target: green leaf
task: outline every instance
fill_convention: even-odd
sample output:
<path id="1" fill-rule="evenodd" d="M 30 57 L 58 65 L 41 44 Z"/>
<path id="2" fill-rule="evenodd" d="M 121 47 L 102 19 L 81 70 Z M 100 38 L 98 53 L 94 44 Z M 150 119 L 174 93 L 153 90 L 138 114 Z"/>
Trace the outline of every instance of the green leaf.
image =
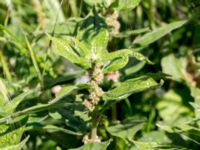
<path id="1" fill-rule="evenodd" d="M 60 39 L 53 37 L 49 36 L 50 38 L 53 42 L 53 51 L 57 54 L 66 58 L 71 62 L 81 67 L 86 69 L 92 66 L 91 65 L 84 57 L 81 57 L 80 53 L 79 53 L 72 48 L 74 47 L 71 47 L 70 43 L 66 40 Z"/>
<path id="2" fill-rule="evenodd" d="M 75 132 L 67 129 L 61 128 L 63 127 L 59 127 L 52 125 L 47 125 L 43 127 L 42 128 L 49 132 L 60 132 L 58 131 L 63 132 L 65 132 L 63 133 L 74 135 L 81 136 L 82 134 L 83 133 Z"/>
<path id="3" fill-rule="evenodd" d="M 116 1 L 114 0 L 104 0 L 104 4 L 107 8 L 108 7 L 114 2 Z"/>
<path id="4" fill-rule="evenodd" d="M 84 0 L 84 2 L 91 6 L 97 5 L 98 4 L 102 4 L 104 0 Z"/>
<path id="5" fill-rule="evenodd" d="M 137 72 L 143 68 L 145 66 L 146 62 L 144 61 L 142 61 L 132 66 L 127 68 L 125 71 L 126 76 L 128 76 Z"/>
<path id="6" fill-rule="evenodd" d="M 4 84 L 0 78 L 0 106 L 4 104 L 9 101 L 8 94 L 8 92 Z M 1 97 L 1 95 L 2 95 L 2 96 Z"/>
<path id="7" fill-rule="evenodd" d="M 195 116 L 198 118 L 200 118 L 199 105 L 200 107 L 200 99 L 199 95 L 200 89 L 197 87 L 195 85 L 192 81 L 191 83 L 191 78 L 187 75 L 189 75 L 187 71 L 187 66 L 188 60 L 184 57 L 182 57 L 178 58 L 174 56 L 176 55 L 171 54 L 169 55 L 164 57 L 161 62 L 163 73 L 169 74 L 173 80 L 186 84 L 189 88 L 191 92 L 191 96 L 194 98 L 195 102 Z M 199 124 L 200 126 L 200 123 L 198 123 Z"/>
<path id="8" fill-rule="evenodd" d="M 68 149 L 71 150 L 107 150 L 108 145 L 109 145 L 112 140 L 108 140 L 110 141 L 107 141 L 99 143 L 89 143 L 84 145 L 84 146 L 78 148 L 72 149 Z"/>
<path id="9" fill-rule="evenodd" d="M 153 78 L 146 76 L 141 76 L 141 77 L 130 79 L 125 81 L 121 83 L 115 88 L 107 92 L 103 95 L 103 99 L 107 101 L 108 100 L 118 100 L 127 98 L 130 95 L 134 93 L 143 91 L 144 90 L 152 88 L 158 86 L 158 84 Z"/>
<path id="10" fill-rule="evenodd" d="M 23 117 L 19 119 L 15 122 L 10 123 L 12 124 L 0 124 L 0 148 L 3 148 L 8 146 L 15 145 L 19 143 L 21 138 L 24 131 L 27 120 L 27 117 Z"/>
<path id="11" fill-rule="evenodd" d="M 5 112 L 10 113 L 14 112 L 16 108 L 19 104 L 20 103 L 24 100 L 25 100 L 26 97 L 32 93 L 34 92 L 31 90 L 27 92 L 25 92 L 23 93 L 14 98 L 13 100 L 6 104 L 3 108 Z"/>
<path id="12" fill-rule="evenodd" d="M 95 10 L 94 9 L 93 15 L 90 15 L 80 23 L 80 27 L 78 31 L 78 35 L 77 36 L 80 41 L 85 44 L 88 49 L 90 50 L 91 54 L 90 59 L 94 61 L 99 60 L 101 60 L 102 56 L 108 53 L 107 51 L 107 47 L 109 36 L 109 34 L 106 27 L 105 19 L 99 16 Z"/>
<path id="13" fill-rule="evenodd" d="M 72 42 L 71 45 L 78 51 L 81 56 L 88 58 L 91 54 L 90 50 L 86 47 L 86 45 L 75 38 L 72 37 L 70 38 Z"/>
<path id="14" fill-rule="evenodd" d="M 26 54 L 26 51 L 28 50 L 26 50 L 24 42 L 23 42 L 20 40 L 19 40 L 17 36 L 16 36 L 4 26 L 0 24 L 0 30 L 4 31 L 12 40 L 12 42 L 17 48 L 22 55 Z"/>
<path id="15" fill-rule="evenodd" d="M 188 121 L 188 119 L 186 122 L 182 122 L 178 124 L 171 125 L 163 124 L 157 124 L 158 127 L 163 130 L 169 133 L 174 134 L 179 134 L 180 136 L 181 137 L 196 144 L 200 145 L 199 141 L 200 135 L 199 137 L 200 133 L 200 132 L 199 128 L 189 125 Z M 195 121 L 191 119 L 193 118 L 191 118 L 189 121 Z"/>
<path id="16" fill-rule="evenodd" d="M 79 21 L 78 18 L 68 18 L 68 19 L 63 22 L 64 21 L 60 22 L 58 22 L 57 21 L 56 26 L 55 25 L 55 22 L 49 22 L 47 27 L 46 25 L 44 29 L 46 33 L 51 33 L 53 28 L 54 28 L 54 25 L 55 27 L 55 30 L 54 31 L 55 35 L 68 35 L 73 36 L 75 35 L 78 22 Z M 43 35 L 43 32 L 36 32 L 36 34 L 35 32 L 36 36 L 41 36 L 42 33 Z M 55 1 L 53 4 L 55 5 Z M 51 10 L 52 12 L 53 14 L 53 10 Z"/>
<path id="17" fill-rule="evenodd" d="M 36 61 L 36 56 L 33 50 L 32 49 L 31 45 L 26 36 L 25 35 L 25 39 L 27 47 L 29 51 L 32 62 L 36 72 L 40 81 L 42 82 L 43 81 L 43 77 L 40 71 L 37 60 Z"/>
<path id="18" fill-rule="evenodd" d="M 63 97 L 68 95 L 72 92 L 77 89 L 77 86 L 69 85 L 67 86 L 63 86 L 60 91 L 56 94 L 56 98 L 59 99 L 63 98 Z"/>
<path id="19" fill-rule="evenodd" d="M 159 145 L 155 142 L 146 142 L 134 141 L 135 147 L 133 147 L 129 150 L 154 150 L 157 148 L 155 147 Z"/>
<path id="20" fill-rule="evenodd" d="M 62 85 L 62 84 L 70 82 L 76 79 L 77 78 L 82 77 L 80 76 L 84 75 L 85 71 L 81 70 L 82 71 L 76 71 L 71 73 L 67 73 L 67 74 L 60 77 L 59 77 L 52 79 L 48 79 L 44 78 L 44 85 L 45 89 L 51 88 L 52 87 L 56 85 Z"/>
<path id="21" fill-rule="evenodd" d="M 187 20 L 182 20 L 184 21 L 179 21 L 173 22 L 169 24 L 163 26 L 154 30 L 151 32 L 146 34 L 140 38 L 136 39 L 133 44 L 133 46 L 137 48 L 137 50 L 140 50 L 152 43 L 156 41 L 162 37 L 166 35 L 172 31 L 176 29 L 181 27 L 182 26 L 187 23 Z"/>
<path id="22" fill-rule="evenodd" d="M 108 53 L 107 51 L 107 47 L 109 34 L 107 30 L 105 29 L 101 29 L 97 31 L 96 30 L 96 35 L 94 35 L 92 36 L 90 41 L 91 43 L 92 58 L 90 58 L 96 60 L 95 56 L 96 57 L 98 57 L 103 58 L 101 57 Z"/>
<path id="23" fill-rule="evenodd" d="M 1 150 L 21 150 L 27 141 L 28 141 L 29 137 L 28 135 L 25 139 L 18 144 L 5 147 L 1 148 L 0 149 Z M 11 136 L 11 138 L 12 138 L 12 137 Z"/>
<path id="24" fill-rule="evenodd" d="M 184 80 L 185 80 L 184 71 L 185 73 L 186 64 L 186 60 L 183 58 L 179 58 L 179 59 L 177 58 L 172 54 L 169 55 L 162 58 L 161 62 L 163 73 L 165 73 L 171 75 L 174 80 L 181 82 Z"/>
<path id="25" fill-rule="evenodd" d="M 121 49 L 123 50 L 119 50 L 114 52 L 108 53 L 103 56 L 102 60 L 105 65 L 104 64 L 103 72 L 106 73 L 111 71 L 115 71 L 120 69 L 126 66 L 127 62 L 128 64 L 129 57 L 133 57 L 140 61 L 145 61 L 150 64 L 152 64 L 152 62 L 146 57 L 142 54 L 138 52 L 134 51 L 130 49 Z"/>
<path id="26" fill-rule="evenodd" d="M 200 119 L 200 110 L 199 112 L 200 108 L 200 99 L 199 92 L 200 94 L 200 89 L 196 87 L 191 85 L 190 87 L 191 95 L 194 99 L 195 101 L 194 106 L 195 110 L 195 114 L 196 118 Z M 200 121 L 198 121 L 198 124 L 200 128 Z"/>
<path id="27" fill-rule="evenodd" d="M 182 91 L 174 90 L 170 90 L 164 95 L 162 97 L 158 102 L 156 106 L 156 107 L 158 111 L 159 116 L 162 118 L 163 122 L 173 125 L 174 124 L 176 124 L 180 122 L 187 121 L 188 119 L 188 118 L 192 117 L 193 114 L 190 107 L 189 107 L 184 103 L 188 103 L 183 101 L 185 100 L 183 99 L 187 99 L 187 101 L 192 100 L 189 95 L 189 92 L 187 96 L 187 91 L 184 91 L 184 89 L 180 90 Z M 182 94 L 179 92 L 183 91 Z M 167 113 L 168 115 L 165 114 Z"/>
<path id="28" fill-rule="evenodd" d="M 3 72 L 6 79 L 10 81 L 12 80 L 12 78 L 8 63 L 6 60 L 6 59 L 3 52 L 0 50 L 0 60 L 2 67 Z"/>
<path id="29" fill-rule="evenodd" d="M 144 61 L 150 64 L 153 64 L 147 57 L 140 53 L 135 51 L 133 51 L 132 56 L 138 60 L 140 61 Z"/>
<path id="30" fill-rule="evenodd" d="M 115 136 L 121 138 L 126 142 L 128 143 L 128 140 L 132 140 L 132 139 L 137 132 L 142 128 L 145 122 L 145 120 L 136 120 L 132 118 L 131 120 L 130 118 L 125 122 L 120 124 L 116 124 L 118 125 L 108 127 L 107 130 L 112 136 Z"/>
<path id="31" fill-rule="evenodd" d="M 81 103 L 68 103 L 60 102 L 59 100 L 63 98 L 63 97 L 67 95 L 65 94 L 60 95 L 48 103 L 46 104 L 38 104 L 34 106 L 24 109 L 20 111 L 15 112 L 11 114 L 7 114 L 2 118 L 0 118 L 0 123 L 4 123 L 7 122 L 8 119 L 13 116 L 16 117 L 25 115 L 34 113 L 43 111 L 57 108 L 68 107 L 74 107 L 82 105 Z"/>
<path id="32" fill-rule="evenodd" d="M 144 133 L 142 137 L 137 140 L 139 142 L 154 142 L 162 144 L 167 143 L 167 144 L 171 143 L 170 137 L 168 137 L 166 133 L 164 131 L 160 130 L 156 131 L 152 131 L 147 133 Z"/>
<path id="33" fill-rule="evenodd" d="M 113 52 L 109 53 L 105 55 L 104 55 L 102 59 L 103 63 L 107 63 L 107 62 L 117 58 L 125 56 L 129 56 L 132 55 L 133 52 L 132 51 L 127 49 L 122 49 L 124 50 L 120 50 Z"/>
<path id="34" fill-rule="evenodd" d="M 132 36 L 132 35 L 136 35 L 144 33 L 150 31 L 150 29 L 149 28 L 145 28 L 143 29 L 130 30 L 122 32 L 121 32 L 115 35 L 112 35 L 116 38 L 124 38 Z"/>
<path id="35" fill-rule="evenodd" d="M 141 0 L 119 0 L 118 9 L 121 10 L 131 10 L 138 6 Z"/>
<path id="36" fill-rule="evenodd" d="M 104 66 L 103 71 L 104 73 L 108 73 L 109 72 L 118 70 L 124 67 L 125 67 L 129 60 L 129 57 L 125 55 L 121 57 L 118 57 L 109 62 L 108 65 Z"/>

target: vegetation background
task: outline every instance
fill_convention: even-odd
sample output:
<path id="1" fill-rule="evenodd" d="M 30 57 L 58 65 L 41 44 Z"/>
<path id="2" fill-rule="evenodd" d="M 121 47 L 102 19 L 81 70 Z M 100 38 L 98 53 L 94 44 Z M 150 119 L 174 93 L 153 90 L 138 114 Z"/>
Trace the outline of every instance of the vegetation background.
<path id="1" fill-rule="evenodd" d="M 198 150 L 200 146 L 200 23 L 200 0 L 194 0 L 28 0 L 0 0 L 0 150 L 63 150 L 67 149 L 88 150 L 125 150 L 184 149 Z M 97 83 L 98 90 L 102 88 L 105 94 L 96 96 L 101 99 L 97 105 L 89 101 L 83 101 L 86 96 L 91 96 L 95 90 L 87 81 L 91 78 L 90 72 L 94 71 L 83 52 L 90 54 L 93 47 L 87 46 L 94 42 L 97 49 L 107 49 L 110 54 L 105 55 L 98 51 L 97 63 L 93 54 L 91 58 L 94 63 L 103 67 L 98 73 L 103 76 L 102 84 Z M 98 63 L 100 55 L 102 59 L 109 60 L 109 64 Z M 97 129 L 96 137 L 89 134 L 93 129 Z M 63 51 L 69 46 L 73 53 Z M 121 52 L 116 50 L 123 49 Z"/>

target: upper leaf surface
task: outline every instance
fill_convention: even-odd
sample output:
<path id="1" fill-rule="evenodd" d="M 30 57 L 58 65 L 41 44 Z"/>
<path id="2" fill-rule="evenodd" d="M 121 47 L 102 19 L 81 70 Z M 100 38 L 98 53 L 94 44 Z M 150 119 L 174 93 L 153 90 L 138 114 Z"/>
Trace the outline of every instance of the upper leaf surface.
<path id="1" fill-rule="evenodd" d="M 85 44 L 90 51 L 91 55 L 91 59 L 95 60 L 97 59 L 101 59 L 103 55 L 107 53 L 107 47 L 109 35 L 107 29 L 106 23 L 105 23 L 104 19 L 97 15 L 95 11 L 94 14 L 95 15 L 91 15 L 84 20 L 84 21 L 80 23 L 80 26 L 78 32 L 78 39 Z"/>
<path id="2" fill-rule="evenodd" d="M 130 79 L 126 81 L 121 83 L 115 88 L 107 92 L 103 95 L 103 99 L 106 100 L 117 100 L 126 98 L 130 95 L 134 93 L 138 92 L 154 87 L 158 86 L 158 84 L 153 78 L 146 76 L 141 76 L 141 77 Z"/>
<path id="3" fill-rule="evenodd" d="M 118 124 L 117 125 L 108 127 L 107 130 L 111 135 L 121 138 L 125 141 L 127 141 L 127 139 L 132 139 L 133 137 L 136 133 L 138 131 L 143 127 L 145 121 L 143 120 L 136 120 L 128 119 L 130 120 L 124 123 Z"/>
<path id="4" fill-rule="evenodd" d="M 137 7 L 139 4 L 141 0 L 119 0 L 119 2 L 118 9 L 121 10 L 131 10 Z"/>
<path id="5" fill-rule="evenodd" d="M 108 145 L 110 144 L 111 140 L 108 140 L 110 141 L 106 141 L 101 143 L 90 143 L 86 144 L 83 146 L 78 148 L 72 149 L 69 150 L 107 150 Z"/>
<path id="6" fill-rule="evenodd" d="M 68 59 L 71 62 L 83 68 L 88 68 L 90 67 L 90 63 L 85 59 L 82 56 L 81 58 L 81 53 L 75 50 L 69 43 L 69 41 L 60 39 L 54 37 L 50 37 L 53 42 L 53 51 L 59 55 L 64 57 Z"/>
<path id="7" fill-rule="evenodd" d="M 187 23 L 187 20 L 182 20 L 184 21 L 179 21 L 173 22 L 169 24 L 163 26 L 156 29 L 151 32 L 145 34 L 145 35 L 140 38 L 136 39 L 133 44 L 133 46 L 138 47 L 139 50 L 143 48 L 156 41 L 162 37 L 166 35 L 172 31 L 176 29 L 181 27 L 182 26 Z"/>

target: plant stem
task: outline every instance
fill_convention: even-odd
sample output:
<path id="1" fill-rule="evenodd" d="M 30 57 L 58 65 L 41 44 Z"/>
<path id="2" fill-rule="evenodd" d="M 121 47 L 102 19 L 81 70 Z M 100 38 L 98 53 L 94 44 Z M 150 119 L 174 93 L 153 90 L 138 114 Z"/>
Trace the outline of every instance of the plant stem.
<path id="1" fill-rule="evenodd" d="M 114 123 L 117 119 L 117 111 L 116 104 L 112 106 L 112 112 L 111 110 L 112 116 L 112 120 Z"/>
<path id="2" fill-rule="evenodd" d="M 100 99 L 101 95 L 102 97 L 103 92 L 100 86 L 99 85 L 101 82 L 103 78 L 103 76 L 100 68 L 101 66 L 96 63 L 94 63 L 92 69 L 88 71 L 89 73 L 91 88 L 89 97 L 89 101 L 91 104 L 93 109 L 90 110 L 91 118 L 92 116 L 91 129 L 89 142 L 100 142 L 100 141 L 97 134 L 97 129 L 99 122 L 99 117 L 100 115 L 97 108 L 98 107 L 98 103 Z"/>
<path id="3" fill-rule="evenodd" d="M 96 141 L 98 137 L 97 134 L 97 129 L 98 123 L 96 119 L 95 114 L 92 119 L 92 124 L 91 135 L 91 139 L 92 141 Z"/>

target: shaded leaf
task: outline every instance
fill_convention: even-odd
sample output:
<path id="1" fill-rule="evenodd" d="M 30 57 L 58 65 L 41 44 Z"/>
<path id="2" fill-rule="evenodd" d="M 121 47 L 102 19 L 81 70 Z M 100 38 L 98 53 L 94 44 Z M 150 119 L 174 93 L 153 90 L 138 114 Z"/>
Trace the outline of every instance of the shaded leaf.
<path id="1" fill-rule="evenodd" d="M 8 101 L 10 102 L 6 104 L 3 108 L 5 112 L 10 113 L 14 112 L 17 106 L 24 100 L 25 100 L 25 98 L 29 95 L 33 93 L 33 91 L 31 90 L 26 92 L 25 92 L 21 94 L 16 97 L 11 101 Z"/>
<path id="2" fill-rule="evenodd" d="M 132 139 L 136 133 L 137 132 L 142 128 L 145 122 L 145 120 L 135 120 L 134 118 L 132 119 L 127 119 L 129 120 L 123 123 L 120 124 L 116 124 L 118 125 L 108 127 L 107 130 L 112 136 L 115 136 L 121 138 L 125 141 L 128 142 L 127 139 L 132 140 Z"/>
<path id="3" fill-rule="evenodd" d="M 68 75 L 63 75 L 62 77 L 58 77 L 53 79 L 46 79 L 44 80 L 45 88 L 46 89 L 50 88 L 55 85 L 58 85 L 65 84 L 74 80 L 77 78 L 82 76 L 83 74 L 84 76 L 85 71 L 84 71 L 80 70 L 82 71 L 77 71 L 70 73 L 66 74 Z"/>
<path id="4" fill-rule="evenodd" d="M 78 132 L 77 132 L 62 128 L 63 127 L 59 127 L 52 125 L 47 125 L 43 127 L 41 127 L 49 132 L 59 132 L 60 131 L 65 133 L 68 134 L 80 136 L 83 134 Z"/>

